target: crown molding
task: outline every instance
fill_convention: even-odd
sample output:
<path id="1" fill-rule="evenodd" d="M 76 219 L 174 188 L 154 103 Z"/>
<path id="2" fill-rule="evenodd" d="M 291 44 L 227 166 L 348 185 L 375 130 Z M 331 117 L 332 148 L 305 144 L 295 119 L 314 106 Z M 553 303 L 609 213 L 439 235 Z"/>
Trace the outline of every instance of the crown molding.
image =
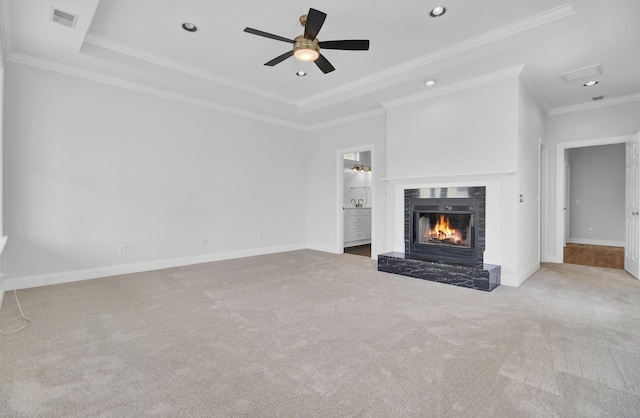
<path id="1" fill-rule="evenodd" d="M 371 75 L 309 97 L 298 102 L 301 107 L 310 105 L 314 103 L 373 83 L 377 83 L 384 79 L 393 77 L 405 72 L 413 70 L 434 62 L 511 36 L 516 34 L 568 16 L 575 14 L 575 10 L 569 3 L 504 26 L 434 52 L 408 61 Z"/>
<path id="2" fill-rule="evenodd" d="M 10 16 L 9 3 L 5 1 L 0 1 L 0 68 L 3 68 L 6 60 L 12 53 L 11 38 L 11 29 L 9 17 Z"/>
<path id="3" fill-rule="evenodd" d="M 616 105 L 636 102 L 640 101 L 640 94 L 635 94 L 633 95 L 623 96 L 614 98 L 568 106 L 553 108 L 549 113 L 550 116 L 562 114 L 606 107 Z"/>
<path id="4" fill-rule="evenodd" d="M 205 100 L 160 89 L 114 77 L 75 67 L 17 53 L 13 53 L 7 60 L 13 62 L 60 73 L 130 90 L 159 97 L 230 114 L 299 130 L 304 130 L 307 126 L 279 119 L 264 116 L 260 114 L 239 109 Z"/>
<path id="5" fill-rule="evenodd" d="M 317 124 L 304 128 L 305 131 L 313 131 L 330 127 L 344 124 L 380 115 L 386 114 L 386 109 L 382 108 L 372 110 L 363 112 L 338 119 L 334 119 L 330 121 Z"/>
<path id="6" fill-rule="evenodd" d="M 533 80 L 530 75 L 525 66 L 522 71 L 520 77 L 524 84 L 527 88 L 536 101 L 542 108 L 547 115 L 550 113 L 551 109 L 547 102 L 542 95 L 540 95 L 539 91 Z"/>
<path id="7" fill-rule="evenodd" d="M 297 107 L 298 103 L 295 101 L 262 89 L 258 89 L 206 71 L 157 55 L 153 54 L 127 44 L 118 42 L 94 33 L 89 33 L 85 38 L 85 42 L 100 47 L 104 48 L 160 66 L 208 81 L 246 92 L 272 100 L 274 100 L 288 105 Z"/>
<path id="8" fill-rule="evenodd" d="M 408 96 L 402 98 L 381 103 L 382 106 L 388 109 L 424 100 L 443 95 L 450 94 L 454 92 L 484 85 L 520 75 L 523 71 L 524 65 L 512 67 L 499 71 L 446 86 Z"/>

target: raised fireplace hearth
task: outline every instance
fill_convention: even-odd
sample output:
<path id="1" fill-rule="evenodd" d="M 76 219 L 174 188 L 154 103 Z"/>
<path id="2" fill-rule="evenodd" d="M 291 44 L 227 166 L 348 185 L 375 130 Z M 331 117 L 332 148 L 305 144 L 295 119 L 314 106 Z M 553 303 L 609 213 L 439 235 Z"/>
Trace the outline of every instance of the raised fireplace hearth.
<path id="1" fill-rule="evenodd" d="M 486 187 L 451 187 L 439 188 L 405 189 L 404 194 L 404 231 L 405 253 L 396 252 L 378 255 L 378 270 L 418 278 L 488 291 L 492 290 L 500 284 L 500 266 L 485 264 L 483 258 L 485 247 L 485 231 Z"/>
<path id="2" fill-rule="evenodd" d="M 393 252 L 378 255 L 378 271 L 396 274 L 431 281 L 454 285 L 484 291 L 490 291 L 500 285 L 500 266 L 485 264 L 476 267 L 467 265 L 446 263 L 440 263 L 428 261 L 414 256 L 408 253 L 402 253 Z"/>

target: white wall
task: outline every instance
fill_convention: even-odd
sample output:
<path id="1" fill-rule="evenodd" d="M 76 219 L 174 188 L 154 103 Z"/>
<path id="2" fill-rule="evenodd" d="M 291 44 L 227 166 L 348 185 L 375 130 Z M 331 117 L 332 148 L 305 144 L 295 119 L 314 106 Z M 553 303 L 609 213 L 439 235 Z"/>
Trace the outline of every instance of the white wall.
<path id="1" fill-rule="evenodd" d="M 307 176 L 308 180 L 307 209 L 307 232 L 309 247 L 326 251 L 338 253 L 342 252 L 342 243 L 339 239 L 338 233 L 341 222 L 341 196 L 337 195 L 338 181 L 338 170 L 343 166 L 337 159 L 339 150 L 352 149 L 363 149 L 373 145 L 372 164 L 375 193 L 372 209 L 373 223 L 372 252 L 373 256 L 387 251 L 385 217 L 386 184 L 379 179 L 386 177 L 386 118 L 383 114 L 313 131 L 308 134 L 307 147 Z"/>
<path id="2" fill-rule="evenodd" d="M 556 158 L 564 159 L 564 156 L 556 156 L 557 143 L 570 144 L 582 141 L 633 135 L 640 131 L 640 101 L 576 112 L 564 113 L 550 116 L 548 124 L 549 156 L 548 191 L 548 203 L 547 254 L 545 258 L 548 261 L 560 261 L 556 258 L 562 253 L 562 249 L 558 248 L 556 237 L 557 223 L 556 218 L 562 211 L 562 203 L 556 204 Z"/>
<path id="3" fill-rule="evenodd" d="M 494 185 L 487 189 L 487 249 L 484 261 L 502 265 L 502 283 L 513 286 L 520 285 L 518 248 L 524 244 L 514 245 L 518 223 L 517 201 L 519 192 L 516 173 L 519 162 L 518 150 L 520 134 L 519 130 L 520 82 L 518 76 L 503 80 L 410 104 L 403 105 L 390 109 L 388 115 L 388 177 L 393 179 L 412 178 L 434 178 L 436 183 L 442 176 L 468 174 L 467 185 L 483 185 L 474 180 L 490 173 L 508 173 Z M 398 217 L 404 216 L 397 204 L 390 203 L 388 207 L 388 221 L 390 225 L 397 225 Z M 398 226 L 390 226 L 395 230 Z"/>
<path id="4" fill-rule="evenodd" d="M 540 230 L 539 217 L 540 202 L 539 189 L 540 167 L 540 142 L 546 142 L 547 116 L 524 83 L 520 80 L 518 135 L 518 168 L 517 172 L 518 194 L 514 208 L 517 214 L 517 227 L 509 230 L 516 235 L 511 238 L 518 244 L 518 285 L 523 282 L 539 269 L 540 257 L 540 250 L 539 234 Z M 519 201 L 522 194 L 523 202 Z"/>
<path id="5" fill-rule="evenodd" d="M 176 264 L 304 247 L 307 240 L 305 202 L 307 195 L 306 145 L 302 134 L 298 131 L 10 62 L 6 65 L 5 106 L 5 232 L 11 236 L 7 246 L 8 288 L 50 283 L 49 276 L 56 276 L 54 281 L 118 271 L 109 267 L 125 265 L 147 269 L 159 266 L 154 260 L 174 260 Z M 127 244 L 127 254 L 117 254 L 119 244 Z M 209 245 L 202 246 L 205 236 Z"/>
<path id="6" fill-rule="evenodd" d="M 518 104 L 517 99 L 518 77 L 508 79 L 460 91 L 446 95 L 389 109 L 388 116 L 388 176 L 392 178 L 441 174 L 513 171 L 517 168 L 516 150 L 517 144 Z"/>
<path id="7" fill-rule="evenodd" d="M 611 145 L 577 148 L 569 150 L 569 159 L 571 167 L 570 190 L 571 200 L 570 233 L 569 242 L 598 245 L 624 246 L 625 230 L 624 214 L 625 208 L 625 144 L 613 144 Z"/>

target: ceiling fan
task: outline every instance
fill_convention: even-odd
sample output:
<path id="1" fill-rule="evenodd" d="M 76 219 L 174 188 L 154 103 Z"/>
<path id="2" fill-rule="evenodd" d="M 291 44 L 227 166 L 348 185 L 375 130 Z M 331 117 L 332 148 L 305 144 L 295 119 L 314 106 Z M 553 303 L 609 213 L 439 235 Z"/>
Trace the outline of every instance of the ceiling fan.
<path id="1" fill-rule="evenodd" d="M 320 70 L 326 74 L 335 70 L 332 64 L 320 53 L 320 49 L 351 50 L 369 50 L 369 40 L 343 40 L 319 41 L 316 37 L 323 25 L 327 15 L 323 12 L 310 8 L 308 14 L 300 16 L 300 22 L 304 28 L 304 34 L 297 36 L 293 40 L 248 27 L 244 28 L 244 32 L 288 43 L 293 44 L 293 49 L 265 63 L 266 66 L 274 66 L 292 56 L 301 61 L 314 61 Z"/>

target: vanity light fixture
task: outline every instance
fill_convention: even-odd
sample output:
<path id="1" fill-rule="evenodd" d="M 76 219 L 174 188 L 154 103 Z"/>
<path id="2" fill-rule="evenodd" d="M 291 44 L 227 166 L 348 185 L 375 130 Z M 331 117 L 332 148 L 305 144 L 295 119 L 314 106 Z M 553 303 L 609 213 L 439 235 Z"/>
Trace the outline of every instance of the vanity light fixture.
<path id="1" fill-rule="evenodd" d="M 593 80 L 592 80 L 583 84 L 584 87 L 591 87 L 596 85 L 600 82 Z"/>
<path id="2" fill-rule="evenodd" d="M 430 13 L 430 16 L 435 18 L 438 17 L 439 17 L 446 13 L 446 8 L 442 6 L 438 6 L 434 8 L 433 8 Z"/>
<path id="3" fill-rule="evenodd" d="M 372 171 L 370 166 L 359 165 L 355 164 L 352 169 L 352 171 L 357 172 L 362 172 L 371 173 Z M 366 166 L 366 170 L 365 168 Z"/>
<path id="4" fill-rule="evenodd" d="M 181 25 L 181 27 L 186 31 L 191 32 L 195 32 L 199 29 L 198 28 L 195 24 L 188 22 L 186 22 Z"/>

